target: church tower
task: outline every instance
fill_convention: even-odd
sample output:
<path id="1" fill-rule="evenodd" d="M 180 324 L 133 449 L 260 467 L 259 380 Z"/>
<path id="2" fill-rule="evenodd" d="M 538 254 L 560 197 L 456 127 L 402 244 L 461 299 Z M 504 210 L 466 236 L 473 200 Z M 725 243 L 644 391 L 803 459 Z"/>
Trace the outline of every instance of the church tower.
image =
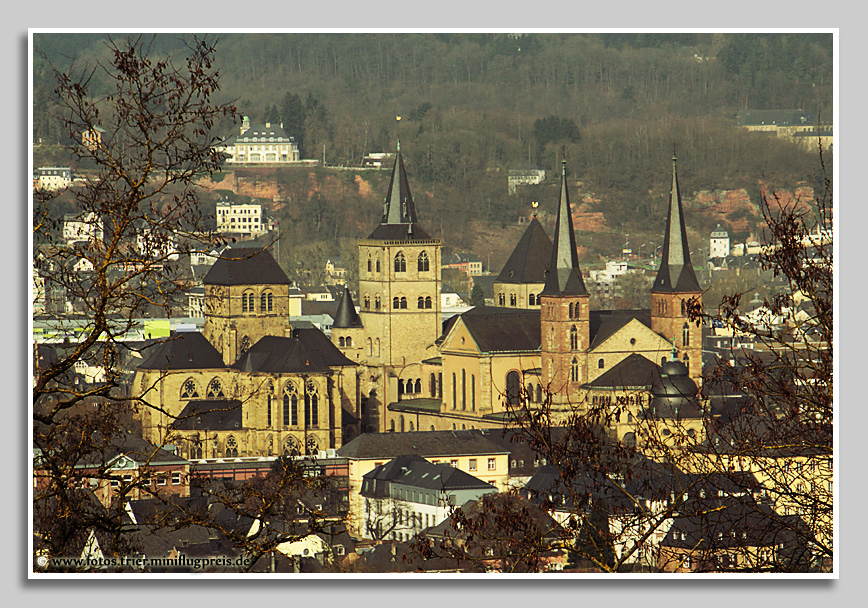
<path id="1" fill-rule="evenodd" d="M 551 257 L 552 242 L 535 215 L 534 216 L 494 283 L 495 304 L 500 307 L 539 309 L 541 305 L 540 295 L 545 283 Z"/>
<path id="2" fill-rule="evenodd" d="M 380 223 L 368 238 L 359 241 L 359 279 L 360 315 L 366 334 L 363 357 L 368 364 L 398 366 L 421 361 L 441 333 L 441 241 L 430 236 L 419 224 L 404 165 L 399 143 L 394 167 L 384 202 L 384 212 Z"/>
<path id="3" fill-rule="evenodd" d="M 701 305 L 701 289 L 692 266 L 678 181 L 676 160 L 673 156 L 672 181 L 668 214 L 661 261 L 657 276 L 651 291 L 651 315 L 652 329 L 673 343 L 679 354 L 679 358 L 688 368 L 690 378 L 699 381 L 702 373 L 701 328 L 688 320 L 687 301 L 691 298 L 697 298 Z"/>
<path id="4" fill-rule="evenodd" d="M 560 197 L 548 274 L 541 295 L 541 354 L 543 387 L 551 392 L 554 405 L 567 405 L 576 401 L 579 387 L 587 380 L 587 360 L 586 353 L 589 347 L 589 294 L 584 284 L 579 266 L 566 179 L 566 160 L 562 164 Z"/>
<path id="5" fill-rule="evenodd" d="M 227 249 L 225 257 L 218 258 L 204 278 L 206 312 L 203 333 L 210 343 L 221 352 L 225 365 L 232 365 L 247 350 L 265 336 L 289 336 L 293 330 L 289 322 L 289 292 L 290 280 L 267 249 L 256 253 L 248 248 Z"/>

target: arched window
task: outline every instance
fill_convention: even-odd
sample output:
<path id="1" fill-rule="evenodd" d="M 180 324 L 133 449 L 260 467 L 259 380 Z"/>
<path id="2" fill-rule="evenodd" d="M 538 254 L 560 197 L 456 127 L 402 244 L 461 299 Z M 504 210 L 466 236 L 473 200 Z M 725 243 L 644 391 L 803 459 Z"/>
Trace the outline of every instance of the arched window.
<path id="1" fill-rule="evenodd" d="M 537 404 L 542 402 L 542 397 L 541 384 L 537 384 L 536 387 L 536 400 Z"/>
<path id="2" fill-rule="evenodd" d="M 374 356 L 380 357 L 380 339 L 376 338 L 374 342 Z"/>
<path id="3" fill-rule="evenodd" d="M 296 456 L 300 455 L 300 446 L 298 441 L 294 437 L 290 436 L 284 440 L 283 454 L 289 456 Z"/>
<path id="4" fill-rule="evenodd" d="M 390 422 L 390 432 L 395 432 L 395 422 L 396 421 L 392 420 Z"/>
<path id="5" fill-rule="evenodd" d="M 521 381 L 518 371 L 510 371 L 506 377 L 506 396 L 508 405 L 515 406 L 520 403 Z"/>
<path id="6" fill-rule="evenodd" d="M 528 383 L 526 388 L 527 392 L 527 397 L 529 401 L 533 401 L 533 387 L 532 383 Z"/>
<path id="7" fill-rule="evenodd" d="M 410 420 L 409 427 L 409 431 L 412 432 L 415 430 L 414 427 L 414 423 L 411 421 Z"/>
<path id="8" fill-rule="evenodd" d="M 238 448 L 237 443 L 234 436 L 230 435 L 226 440 L 225 451 L 225 457 L 238 457 Z"/>
<path id="9" fill-rule="evenodd" d="M 414 393 L 419 394 L 421 394 L 422 390 L 421 379 L 416 378 L 415 385 Z"/>
<path id="10" fill-rule="evenodd" d="M 636 447 L 636 435 L 632 432 L 628 432 L 623 436 L 622 441 L 623 444 L 628 447 Z"/>
<path id="11" fill-rule="evenodd" d="M 352 347 L 352 338 L 348 336 L 347 336 L 345 340 L 345 346 L 348 347 Z"/>
<path id="12" fill-rule="evenodd" d="M 683 361 L 686 367 L 687 366 L 688 366 L 689 361 L 689 357 L 687 353 L 685 353 L 683 357 Z"/>
<path id="13" fill-rule="evenodd" d="M 344 347 L 345 345 L 345 341 L 344 337 L 339 337 L 339 345 L 340 347 Z"/>
<path id="14" fill-rule="evenodd" d="M 466 374 L 466 370 L 462 369 L 462 410 L 466 410 Z"/>
<path id="15" fill-rule="evenodd" d="M 578 350 L 578 332 L 577 328 L 574 324 L 570 330 L 570 342 L 571 350 Z"/>
<path id="16" fill-rule="evenodd" d="M 475 387 L 475 375 L 471 375 L 471 410 L 475 412 L 475 398 L 476 394 Z"/>
<path id="17" fill-rule="evenodd" d="M 407 309 L 407 301 L 406 297 L 401 297 L 400 300 L 400 308 L 403 309 Z"/>
<path id="18" fill-rule="evenodd" d="M 571 382 L 579 382 L 579 367 L 577 358 L 573 357 L 571 364 Z"/>
<path id="19" fill-rule="evenodd" d="M 393 299 L 393 309 L 399 309 L 400 307 L 400 298 L 396 296 Z"/>
<path id="20" fill-rule="evenodd" d="M 394 261 L 394 270 L 396 273 L 401 272 L 406 272 L 406 261 L 405 257 L 403 253 L 399 251 L 395 256 Z"/>
<path id="21" fill-rule="evenodd" d="M 213 378 L 209 384 L 206 395 L 207 398 L 224 398 L 225 396 L 221 384 L 217 378 Z"/>
<path id="22" fill-rule="evenodd" d="M 690 344 L 689 328 L 689 324 L 685 322 L 682 328 L 682 347 L 688 347 Z"/>
<path id="23" fill-rule="evenodd" d="M 431 431 L 434 431 L 435 429 L 434 425 L 431 425 L 430 428 Z"/>
<path id="24" fill-rule="evenodd" d="M 381 266 L 380 259 L 378 258 L 375 263 L 376 271 L 378 274 L 381 270 Z"/>
<path id="25" fill-rule="evenodd" d="M 429 259 L 427 253 L 424 251 L 420 253 L 418 260 L 418 264 L 417 264 L 419 272 L 425 272 L 429 271 Z"/>
<path id="26" fill-rule="evenodd" d="M 191 399 L 199 397 L 198 388 L 196 383 L 194 379 L 188 378 L 183 384 L 181 390 L 180 399 Z"/>
<path id="27" fill-rule="evenodd" d="M 404 394 L 405 390 L 404 384 L 404 380 L 399 378 L 398 381 L 398 389 L 397 387 L 399 399 L 400 401 L 400 397 Z"/>
<path id="28" fill-rule="evenodd" d="M 372 270 L 372 260 L 370 256 L 371 255 L 368 255 L 367 262 L 367 272 L 369 272 L 369 274 Z"/>
<path id="29" fill-rule="evenodd" d="M 373 354 L 373 345 L 371 338 L 367 338 L 366 340 L 367 354 L 370 356 L 374 355 Z"/>
<path id="30" fill-rule="evenodd" d="M 311 427 L 318 427 L 318 395 L 313 388 L 309 385 L 304 397 L 305 407 L 305 425 Z"/>
<path id="31" fill-rule="evenodd" d="M 503 293 L 499 293 L 498 296 L 498 300 L 499 304 L 501 307 L 505 306 L 505 294 Z"/>
<path id="32" fill-rule="evenodd" d="M 250 312 L 254 312 L 254 297 L 252 291 L 247 291 L 242 294 L 242 313 Z"/>
<path id="33" fill-rule="evenodd" d="M 364 307 L 366 309 L 370 309 L 370 297 L 367 295 L 365 295 L 363 299 Z"/>
<path id="34" fill-rule="evenodd" d="M 452 378 L 452 410 L 457 409 L 457 380 L 456 375 L 453 371 Z"/>
<path id="35" fill-rule="evenodd" d="M 534 306 L 536 303 L 536 298 L 535 294 L 531 293 L 530 295 L 529 293 L 529 304 L 530 306 Z"/>
<path id="36" fill-rule="evenodd" d="M 663 366 L 666 362 L 667 360 L 665 356 L 661 358 L 661 366 Z"/>
<path id="37" fill-rule="evenodd" d="M 374 302 L 374 306 L 375 310 L 379 310 L 381 306 L 381 303 L 380 296 L 376 294 Z"/>
<path id="38" fill-rule="evenodd" d="M 418 302 L 417 306 L 419 309 L 423 309 L 425 306 L 425 301 L 423 296 L 419 296 L 418 298 Z"/>
<path id="39" fill-rule="evenodd" d="M 402 414 L 399 418 L 400 432 L 405 432 L 405 421 L 403 416 Z"/>
<path id="40" fill-rule="evenodd" d="M 429 389 L 430 395 L 432 398 L 436 397 L 436 377 L 433 371 L 430 375 Z"/>
<path id="41" fill-rule="evenodd" d="M 203 451 L 201 441 L 198 439 L 193 439 L 190 444 L 189 450 L 188 451 L 190 459 L 202 459 L 203 455 Z"/>
<path id="42" fill-rule="evenodd" d="M 260 309 L 263 313 L 264 312 L 268 310 L 267 305 L 267 300 L 268 300 L 267 296 L 267 292 L 263 292 L 260 297 Z"/>
<path id="43" fill-rule="evenodd" d="M 598 361 L 598 368 L 600 369 L 604 369 L 605 365 L 604 359 L 602 358 L 601 357 Z"/>
<path id="44" fill-rule="evenodd" d="M 515 293 L 511 293 L 513 294 L 510 294 L 510 306 L 516 307 L 517 303 L 517 297 Z"/>
<path id="45" fill-rule="evenodd" d="M 574 305 L 575 304 L 571 303 L 569 305 L 569 317 L 570 319 L 574 318 Z"/>
<path id="46" fill-rule="evenodd" d="M 267 426 L 271 428 L 272 422 L 272 396 L 268 394 L 267 399 Z"/>

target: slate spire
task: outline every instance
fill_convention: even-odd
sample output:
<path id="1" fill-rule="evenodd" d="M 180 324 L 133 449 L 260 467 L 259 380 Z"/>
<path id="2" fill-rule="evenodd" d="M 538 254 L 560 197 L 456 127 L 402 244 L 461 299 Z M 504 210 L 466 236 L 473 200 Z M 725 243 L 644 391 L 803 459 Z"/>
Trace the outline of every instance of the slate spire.
<path id="1" fill-rule="evenodd" d="M 332 327 L 335 328 L 359 328 L 363 327 L 362 322 L 357 313 L 355 307 L 352 297 L 347 286 L 345 284 L 343 291 L 335 316 Z"/>
<path id="2" fill-rule="evenodd" d="M 687 238 L 677 173 L 677 158 L 673 155 L 672 181 L 667 221 L 661 262 L 656 279 L 651 291 L 659 293 L 674 293 L 697 292 L 701 290 L 692 266 Z"/>
<path id="3" fill-rule="evenodd" d="M 428 234 L 419 226 L 414 202 L 411 194 L 401 151 L 398 144 L 395 163 L 386 195 L 384 201 L 384 212 L 380 224 L 368 238 L 381 239 L 408 240 L 429 239 Z"/>
<path id="4" fill-rule="evenodd" d="M 553 240 L 551 261 L 549 267 L 544 288 L 540 295 L 585 296 L 589 295 L 582 278 L 579 266 L 567 186 L 566 173 L 566 161 L 562 159 L 562 173 L 559 205 Z"/>

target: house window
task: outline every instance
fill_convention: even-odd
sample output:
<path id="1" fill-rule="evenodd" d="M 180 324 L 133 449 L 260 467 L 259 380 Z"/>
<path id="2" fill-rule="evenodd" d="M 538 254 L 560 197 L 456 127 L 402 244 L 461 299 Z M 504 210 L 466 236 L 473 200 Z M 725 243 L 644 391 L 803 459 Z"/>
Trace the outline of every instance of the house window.
<path id="1" fill-rule="evenodd" d="M 496 459 L 494 458 L 488 458 L 488 471 L 492 471 L 496 470 Z"/>
<path id="2" fill-rule="evenodd" d="M 181 485 L 181 476 L 180 472 L 173 472 L 172 475 L 172 485 Z"/>
<path id="3" fill-rule="evenodd" d="M 459 461 L 457 459 L 453 459 L 451 460 L 450 461 L 450 466 L 454 468 L 458 468 Z"/>
<path id="4" fill-rule="evenodd" d="M 352 338 L 348 336 L 345 340 L 345 346 L 349 348 L 350 347 L 352 347 Z"/>
<path id="5" fill-rule="evenodd" d="M 381 303 L 380 296 L 376 294 L 374 302 L 374 306 L 375 310 L 379 310 L 381 306 Z"/>
<path id="6" fill-rule="evenodd" d="M 159 486 L 163 486 L 167 485 L 167 480 L 165 476 L 159 476 L 157 480 L 157 485 Z M 115 483 L 114 481 L 113 481 L 112 480 L 113 488 Z"/>
<path id="7" fill-rule="evenodd" d="M 569 317 L 570 319 L 575 318 L 574 311 L 574 305 L 575 304 L 571 303 L 569 305 Z"/>
<path id="8" fill-rule="evenodd" d="M 477 470 L 477 460 L 475 459 L 469 459 L 469 470 L 473 471 Z"/>
<path id="9" fill-rule="evenodd" d="M 418 272 L 425 272 L 429 271 L 429 259 L 426 252 L 422 251 L 420 254 L 418 260 Z"/>

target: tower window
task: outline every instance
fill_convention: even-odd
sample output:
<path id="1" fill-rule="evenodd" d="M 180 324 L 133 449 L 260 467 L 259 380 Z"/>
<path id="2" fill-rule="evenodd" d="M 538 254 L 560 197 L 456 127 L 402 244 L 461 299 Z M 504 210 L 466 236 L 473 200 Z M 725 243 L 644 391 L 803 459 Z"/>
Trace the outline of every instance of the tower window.
<path id="1" fill-rule="evenodd" d="M 571 382 L 579 382 L 579 368 L 578 359 L 574 357 L 571 363 Z"/>
<path id="2" fill-rule="evenodd" d="M 682 347 L 688 347 L 690 344 L 689 327 L 688 323 L 685 322 L 682 328 Z"/>
<path id="3" fill-rule="evenodd" d="M 577 328 L 574 324 L 570 330 L 570 342 L 571 350 L 578 350 L 578 332 Z"/>
<path id="4" fill-rule="evenodd" d="M 569 305 L 569 318 L 575 318 L 574 309 L 574 305 L 575 304 L 571 303 Z"/>

